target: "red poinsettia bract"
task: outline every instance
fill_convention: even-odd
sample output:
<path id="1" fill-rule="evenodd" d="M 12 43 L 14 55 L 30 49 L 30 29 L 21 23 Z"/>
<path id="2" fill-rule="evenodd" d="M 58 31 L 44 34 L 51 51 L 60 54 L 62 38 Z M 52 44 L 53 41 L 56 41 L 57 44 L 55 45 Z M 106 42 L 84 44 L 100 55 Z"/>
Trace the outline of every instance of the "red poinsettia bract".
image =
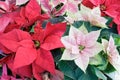
<path id="1" fill-rule="evenodd" d="M 32 25 L 38 20 L 38 21 L 42 21 L 49 18 L 46 14 L 41 14 L 41 8 L 39 4 L 38 4 L 36 0 L 31 0 L 24 6 L 20 7 L 14 11 L 10 13 L 4 13 L 7 14 L 3 16 L 9 15 L 7 17 L 11 19 L 11 20 L 8 26 L 5 26 L 5 31 L 3 32 L 8 32 L 12 30 L 12 29 L 16 29 L 17 27 L 17 29 L 26 28 L 27 29 Z"/>
<path id="2" fill-rule="evenodd" d="M 16 29 L 13 30 L 7 33 L 3 34 L 0 35 L 0 50 L 1 50 L 11 58 L 7 59 L 7 61 L 5 61 L 5 62 L 12 71 L 14 74 L 18 74 L 19 75 L 20 73 L 20 76 L 25 76 L 29 77 L 32 76 L 31 69 L 30 71 L 30 66 L 27 65 L 30 65 L 35 60 L 37 56 L 37 52 L 34 46 L 34 44 L 30 35 L 26 32 Z M 24 74 L 23 72 L 24 69 Z"/>
<path id="3" fill-rule="evenodd" d="M 111 17 L 113 17 L 113 18 L 117 16 L 119 12 L 118 13 L 117 9 L 120 8 L 120 4 L 119 6 L 120 2 L 119 0 L 84 0 L 86 1 L 83 0 L 83 4 L 92 8 L 94 6 L 95 7 L 96 6 L 100 6 L 100 8 L 102 12 L 103 15 L 104 13 Z M 90 4 L 89 5 L 89 3 L 90 3 Z"/>
<path id="4" fill-rule="evenodd" d="M 31 25 L 38 20 L 42 21 L 42 20 L 50 18 L 46 15 L 45 14 L 41 14 L 41 8 L 37 1 L 35 0 L 30 0 L 28 4 L 24 7 L 21 8 L 20 12 L 18 17 L 16 17 L 15 22 L 19 25 L 25 27 L 27 27 Z"/>
<path id="5" fill-rule="evenodd" d="M 57 48 L 63 47 L 63 46 L 60 40 L 61 36 L 62 36 L 66 29 L 66 23 L 61 23 L 55 24 L 47 23 L 46 27 L 44 30 L 41 26 L 41 24 L 37 24 L 35 27 L 35 31 L 33 35 L 32 34 L 32 38 L 29 33 L 18 29 L 14 29 L 11 31 L 7 33 L 1 33 L 0 36 L 0 51 L 1 49 L 3 53 L 4 52 L 5 55 L 7 55 L 4 59 L 0 60 L 0 63 L 6 63 L 14 75 L 18 74 L 19 76 L 24 77 L 32 77 L 33 74 L 34 76 L 37 80 L 41 80 L 41 73 L 44 73 L 42 72 L 47 71 L 53 74 L 55 73 L 55 67 L 53 58 L 51 53 L 50 50 Z"/>
<path id="6" fill-rule="evenodd" d="M 60 39 L 65 31 L 66 27 L 66 23 L 61 23 L 55 24 L 47 23 L 46 28 L 44 29 L 40 26 L 42 25 L 38 23 L 35 27 L 35 31 L 33 35 L 33 39 L 35 40 L 36 43 L 37 41 L 36 46 L 37 48 L 38 46 L 38 54 L 37 58 L 33 64 L 33 73 L 38 80 L 40 80 L 41 79 L 39 75 L 41 75 L 38 73 L 41 73 L 45 71 L 45 70 L 51 72 L 53 75 L 55 71 L 54 63 L 50 50 L 57 48 L 63 47 L 62 43 L 61 43 Z"/>

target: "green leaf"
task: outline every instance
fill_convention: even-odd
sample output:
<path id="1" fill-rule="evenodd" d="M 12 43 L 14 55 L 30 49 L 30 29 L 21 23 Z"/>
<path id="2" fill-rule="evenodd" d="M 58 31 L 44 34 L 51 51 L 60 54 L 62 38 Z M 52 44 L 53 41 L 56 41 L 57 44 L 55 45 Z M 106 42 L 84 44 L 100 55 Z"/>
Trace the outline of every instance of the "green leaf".
<path id="1" fill-rule="evenodd" d="M 80 27 L 83 23 L 83 21 L 75 21 L 73 24 L 74 27 L 79 28 L 80 28 Z"/>
<path id="2" fill-rule="evenodd" d="M 88 32 L 89 32 L 93 31 L 91 30 L 91 26 L 90 22 L 84 22 L 85 27 L 87 28 Z"/>
<path id="3" fill-rule="evenodd" d="M 51 50 L 52 54 L 53 57 L 55 62 L 58 63 L 62 55 L 62 53 L 61 49 L 58 48 L 58 49 Z"/>
<path id="4" fill-rule="evenodd" d="M 102 29 L 100 36 L 100 38 L 103 38 L 109 40 L 110 34 L 111 34 L 109 29 Z"/>
<path id="5" fill-rule="evenodd" d="M 109 73 L 116 71 L 114 67 L 109 63 L 108 63 L 107 67 L 104 71 L 104 72 Z"/>
<path id="6" fill-rule="evenodd" d="M 90 65 L 87 69 L 86 73 L 81 75 L 78 79 L 79 80 L 94 80 L 92 79 L 97 80 L 98 80 L 97 76 L 93 73 L 91 66 Z"/>
<path id="7" fill-rule="evenodd" d="M 79 68 L 78 67 L 75 71 L 75 75 L 77 79 L 82 75 L 85 73 Z"/>
<path id="8" fill-rule="evenodd" d="M 94 67 L 93 68 L 97 77 L 103 80 L 107 80 L 107 77 L 98 69 Z"/>
<path id="9" fill-rule="evenodd" d="M 117 29 L 117 25 L 115 24 L 114 23 L 110 29 L 109 29 L 111 34 L 112 33 L 118 34 Z"/>
<path id="10" fill-rule="evenodd" d="M 113 36 L 117 35 L 117 33 L 116 35 L 117 31 L 116 27 L 113 27 L 109 29 L 102 29 L 100 36 L 100 38 L 103 38 L 109 40 L 109 38 L 111 35 L 115 35 Z"/>
<path id="11" fill-rule="evenodd" d="M 92 26 L 91 27 L 91 31 L 94 31 L 102 29 L 100 28 L 102 27 Z"/>
<path id="12" fill-rule="evenodd" d="M 91 25 L 90 22 L 84 22 L 85 27 L 87 28 L 88 32 L 100 30 L 102 28 L 95 26 Z"/>
<path id="13" fill-rule="evenodd" d="M 29 32 L 34 33 L 34 29 L 35 25 L 33 25 Z"/>
<path id="14" fill-rule="evenodd" d="M 75 66 L 74 62 L 70 61 L 61 61 L 58 63 L 58 67 L 64 74 L 64 75 L 74 80 L 76 80 L 75 74 L 74 69 L 75 71 L 76 65 Z"/>
<path id="15" fill-rule="evenodd" d="M 64 17 L 62 16 L 58 16 L 60 17 L 56 17 L 49 20 L 50 22 L 54 24 L 57 23 L 64 21 Z"/>
<path id="16" fill-rule="evenodd" d="M 107 19 L 107 23 L 105 24 L 109 25 L 113 20 L 113 18 L 109 17 L 104 17 Z"/>
<path id="17" fill-rule="evenodd" d="M 67 25 L 66 31 L 65 32 L 63 36 L 65 36 L 69 34 L 70 26 L 71 25 Z"/>
<path id="18" fill-rule="evenodd" d="M 74 80 L 69 77 L 65 76 L 64 76 L 64 80 Z"/>
<path id="19" fill-rule="evenodd" d="M 119 52 L 120 52 L 120 44 L 117 48 L 118 52 Z M 120 53 L 119 53 L 119 54 L 120 54 Z"/>
<path id="20" fill-rule="evenodd" d="M 101 70 L 105 70 L 107 66 L 108 63 L 107 56 L 102 50 L 98 55 L 94 55 L 96 56 L 90 58 L 90 62 L 89 63 L 90 65 L 94 65 Z"/>
<path id="21" fill-rule="evenodd" d="M 115 42 L 116 45 L 120 46 L 120 38 L 114 38 Z"/>
<path id="22" fill-rule="evenodd" d="M 115 42 L 115 45 L 120 46 L 120 35 L 116 34 L 112 34 L 113 37 Z"/>

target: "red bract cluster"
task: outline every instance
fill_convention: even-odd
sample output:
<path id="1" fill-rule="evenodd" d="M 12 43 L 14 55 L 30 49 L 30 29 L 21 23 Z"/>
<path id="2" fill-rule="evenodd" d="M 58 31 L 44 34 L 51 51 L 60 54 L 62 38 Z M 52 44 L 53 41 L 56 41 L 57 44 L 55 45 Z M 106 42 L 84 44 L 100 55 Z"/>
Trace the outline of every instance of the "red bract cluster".
<path id="1" fill-rule="evenodd" d="M 69 80 L 88 80 L 86 79 L 92 80 L 93 78 L 96 80 L 107 80 L 107 78 L 116 79 L 112 76 L 108 76 L 113 72 L 118 71 L 119 73 L 116 75 L 120 75 L 120 65 L 119 66 L 120 58 L 119 54 L 120 50 L 120 35 L 119 37 L 120 31 L 120 0 L 0 0 L 0 80 L 64 80 L 62 79 Z"/>
<path id="2" fill-rule="evenodd" d="M 15 80 L 17 80 L 17 78 L 16 77 L 19 76 L 24 79 L 27 78 L 35 78 L 38 80 L 42 80 L 42 74 L 47 71 L 48 72 L 55 75 L 56 72 L 53 58 L 50 50 L 52 50 L 58 48 L 63 47 L 63 45 L 60 41 L 60 39 L 64 33 L 66 29 L 66 23 L 61 23 L 53 24 L 49 22 L 47 23 L 45 28 L 42 27 L 42 24 L 44 20 L 48 20 L 49 18 L 49 16 L 47 14 L 41 13 L 41 8 L 37 1 L 35 0 L 30 0 L 26 5 L 21 7 L 14 4 L 15 1 L 14 0 L 10 2 L 11 1 L 6 0 L 4 3 L 4 1 L 0 1 L 0 24 L 3 24 L 1 25 L 0 26 L 0 45 L 1 55 L 3 55 L 3 56 L 0 60 L 0 64 L 4 65 L 3 74 L 1 78 L 3 80 L 7 80 L 11 79 L 14 80 L 13 78 L 16 78 Z M 11 76 L 15 76 L 11 78 L 8 76 L 7 75 L 6 70 L 6 66 L 7 64 L 7 68 L 13 73 L 9 75 Z M 34 32 L 30 32 L 33 28 Z"/>

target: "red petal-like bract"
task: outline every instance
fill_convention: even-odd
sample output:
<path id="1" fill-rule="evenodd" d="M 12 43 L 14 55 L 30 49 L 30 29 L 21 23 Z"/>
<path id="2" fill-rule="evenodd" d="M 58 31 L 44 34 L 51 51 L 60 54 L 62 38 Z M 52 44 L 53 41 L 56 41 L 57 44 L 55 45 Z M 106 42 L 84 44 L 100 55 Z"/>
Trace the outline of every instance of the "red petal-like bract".
<path id="1" fill-rule="evenodd" d="M 35 27 L 35 31 L 33 35 L 33 39 L 36 40 L 38 40 L 40 43 L 40 47 L 46 50 L 51 50 L 57 48 L 63 47 L 63 45 L 60 40 L 60 39 L 64 33 L 66 29 L 66 23 L 59 23 L 55 24 L 47 23 L 45 30 L 44 28 L 43 30 L 40 24 L 37 24 Z"/>
<path id="2" fill-rule="evenodd" d="M 36 61 L 34 62 L 38 65 L 40 65 L 38 66 L 45 70 L 50 71 L 48 72 L 54 73 L 55 69 L 54 62 L 51 52 L 43 49 L 39 49 L 38 51 L 38 55 Z"/>
<path id="3" fill-rule="evenodd" d="M 37 2 L 36 0 L 30 0 L 28 4 L 24 7 L 21 8 L 20 12 L 18 17 L 16 17 L 15 22 L 19 25 L 23 27 L 27 27 L 31 25 L 36 21 L 40 18 L 38 17 L 41 17 L 41 10 L 40 6 Z"/>
<path id="4" fill-rule="evenodd" d="M 3 44 L 1 45 L 0 46 L 3 46 L 8 49 L 10 53 L 9 54 L 13 56 L 10 61 L 13 60 L 14 60 L 11 68 L 10 68 L 13 72 L 19 69 L 20 68 L 24 67 L 33 63 L 33 62 L 36 58 L 37 56 L 37 52 L 35 48 L 34 47 L 34 43 L 33 43 L 30 35 L 26 32 L 16 29 L 13 30 L 7 33 L 3 34 L 0 35 L 0 44 Z M 1 50 L 4 52 L 2 49 Z"/>
<path id="5" fill-rule="evenodd" d="M 33 72 L 35 73 L 33 73 L 38 80 L 42 78 L 39 77 L 40 74 L 37 73 L 43 73 L 41 72 L 47 71 L 53 73 L 54 73 L 55 70 L 53 57 L 52 56 L 49 50 L 51 50 L 57 48 L 63 47 L 62 43 L 61 43 L 60 39 L 64 33 L 66 29 L 66 23 L 59 23 L 55 24 L 47 23 L 46 27 L 44 30 L 41 26 L 41 24 L 37 23 L 34 30 L 35 30 L 34 34 L 32 35 L 33 39 L 39 41 L 40 43 L 40 48 L 38 50 L 38 54 L 37 59 L 36 59 L 34 64 L 33 67 Z"/>
<path id="6" fill-rule="evenodd" d="M 0 32 L 4 32 L 5 29 L 9 23 L 11 19 L 12 18 L 10 18 L 6 16 L 2 16 L 1 18 L 0 16 Z"/>
<path id="7" fill-rule="evenodd" d="M 25 15 L 25 8 L 21 8 L 20 12 L 17 14 L 19 14 L 15 19 L 15 21 L 18 25 L 23 26 L 27 23 L 27 21 Z"/>
<path id="8" fill-rule="evenodd" d="M 33 63 L 33 73 L 36 79 L 39 80 L 41 78 L 40 73 L 45 72 L 43 71 L 48 71 L 53 74 L 55 73 L 55 67 L 53 58 L 51 52 L 43 49 L 39 49 L 38 51 L 38 55 L 36 61 L 35 59 L 35 63 Z"/>
<path id="9" fill-rule="evenodd" d="M 41 74 L 39 73 L 42 73 L 44 69 L 40 68 L 37 64 L 33 63 L 32 66 L 33 70 L 33 74 L 36 79 L 38 80 L 42 80 Z"/>
<path id="10" fill-rule="evenodd" d="M 87 7 L 92 8 L 94 7 L 94 4 L 89 0 L 83 0 L 82 3 L 84 5 Z"/>
<path id="11" fill-rule="evenodd" d="M 47 23 L 46 27 L 44 31 L 44 40 L 42 44 L 41 42 L 41 47 L 46 50 L 51 50 L 57 48 L 63 47 L 62 43 L 61 43 L 60 39 L 64 33 L 66 29 L 66 23 L 59 23 L 55 24 Z"/>
<path id="12" fill-rule="evenodd" d="M 35 18 L 41 14 L 41 10 L 40 6 L 37 2 L 36 0 L 30 0 L 30 1 L 25 8 L 25 15 L 26 17 L 29 21 Z"/>
<path id="13" fill-rule="evenodd" d="M 120 34 L 120 25 L 117 26 L 118 34 Z"/>
<path id="14" fill-rule="evenodd" d="M 41 23 L 39 23 L 37 22 L 34 28 L 34 34 L 32 36 L 33 40 L 38 40 L 42 42 L 39 43 L 44 42 L 41 40 L 43 40 L 44 35 L 43 37 L 44 33 L 44 29 L 42 27 Z"/>
<path id="15" fill-rule="evenodd" d="M 9 60 L 5 62 L 7 63 L 5 64 L 7 64 L 9 69 L 11 70 L 13 75 L 16 76 L 16 74 L 20 76 L 21 77 L 30 77 L 28 78 L 32 77 L 32 65 L 28 65 L 17 69 L 14 69 L 14 61 L 13 57 L 15 56 L 11 56 Z"/>

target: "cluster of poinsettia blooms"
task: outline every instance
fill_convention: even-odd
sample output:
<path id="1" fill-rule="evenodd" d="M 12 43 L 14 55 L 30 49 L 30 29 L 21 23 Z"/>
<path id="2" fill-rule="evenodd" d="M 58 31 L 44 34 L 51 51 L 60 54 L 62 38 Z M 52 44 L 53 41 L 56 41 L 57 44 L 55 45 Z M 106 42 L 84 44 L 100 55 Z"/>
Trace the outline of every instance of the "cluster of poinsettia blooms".
<path id="1" fill-rule="evenodd" d="M 101 28 L 108 28 L 106 24 L 107 20 L 105 17 L 106 16 L 113 18 L 113 22 L 109 25 L 110 27 L 114 23 L 116 24 L 118 34 L 120 34 L 120 1 L 118 0 L 6 0 L 4 1 L 0 1 L 0 53 L 1 59 L 0 57 L 0 62 L 2 69 L 2 71 L 1 80 L 18 80 L 17 76 L 18 76 L 22 79 L 30 79 L 34 78 L 38 80 L 43 80 L 47 77 L 43 77 L 43 73 L 48 72 L 50 72 L 52 76 L 52 80 L 62 80 L 60 74 L 61 76 L 61 72 L 58 71 L 55 67 L 53 56 L 52 57 L 51 50 L 53 50 L 59 48 L 64 48 L 64 51 L 62 55 L 61 60 L 74 60 L 75 64 L 84 72 L 86 72 L 86 70 L 90 61 L 90 58 L 93 57 L 103 50 L 107 54 L 108 58 L 108 60 L 119 73 L 120 75 L 120 56 L 115 44 L 113 37 L 111 35 L 109 41 L 105 39 L 102 39 L 102 43 L 101 43 L 97 41 L 101 32 L 101 30 L 94 31 L 88 32 L 84 25 L 84 24 L 78 29 L 71 25 L 76 21 L 87 21 L 91 23 L 91 25 L 93 25 Z M 55 23 L 54 24 L 50 22 L 50 19 L 54 18 L 60 16 L 64 16 L 65 20 L 63 22 Z M 63 35 L 66 31 L 67 25 L 70 25 L 69 35 L 67 35 L 63 36 Z M 8 68 L 12 74 L 8 75 L 8 73 Z M 60 9 L 56 8 L 60 6 Z"/>

